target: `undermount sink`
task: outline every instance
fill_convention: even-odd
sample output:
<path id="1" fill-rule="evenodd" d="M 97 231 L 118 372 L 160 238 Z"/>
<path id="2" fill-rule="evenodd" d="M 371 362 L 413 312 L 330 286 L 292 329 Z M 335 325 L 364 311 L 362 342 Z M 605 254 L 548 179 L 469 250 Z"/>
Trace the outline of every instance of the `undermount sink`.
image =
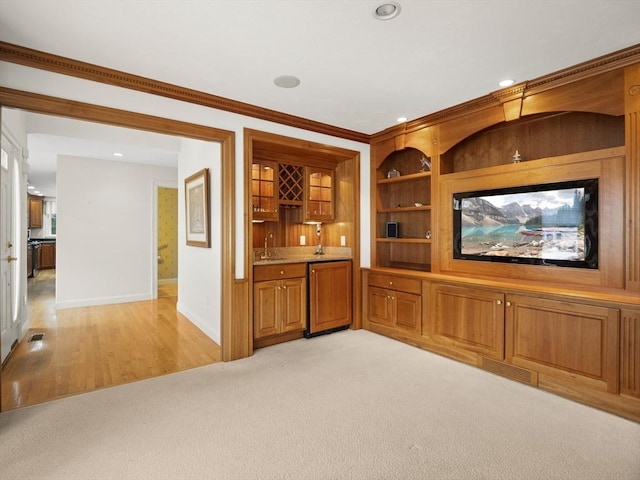
<path id="1" fill-rule="evenodd" d="M 280 261 L 285 260 L 285 257 L 270 257 L 266 258 L 261 258 L 257 261 Z"/>

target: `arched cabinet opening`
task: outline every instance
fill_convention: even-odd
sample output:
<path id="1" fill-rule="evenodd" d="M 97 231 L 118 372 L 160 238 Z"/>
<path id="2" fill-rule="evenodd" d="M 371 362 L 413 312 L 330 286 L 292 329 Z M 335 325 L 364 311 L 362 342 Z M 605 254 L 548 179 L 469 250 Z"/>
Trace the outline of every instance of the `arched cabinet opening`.
<path id="1" fill-rule="evenodd" d="M 556 112 L 527 116 L 515 121 L 503 122 L 484 129 L 466 138 L 448 150 L 440 156 L 440 174 L 455 173 L 508 164 L 518 161 L 522 162 L 614 147 L 625 146 L 625 129 L 624 116 L 613 116 L 599 113 L 579 112 Z"/>

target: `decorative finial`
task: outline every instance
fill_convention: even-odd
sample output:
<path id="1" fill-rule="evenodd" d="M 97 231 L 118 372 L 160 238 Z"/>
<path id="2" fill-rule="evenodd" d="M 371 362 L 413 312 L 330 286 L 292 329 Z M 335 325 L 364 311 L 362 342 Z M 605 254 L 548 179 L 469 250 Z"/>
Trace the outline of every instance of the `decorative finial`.
<path id="1" fill-rule="evenodd" d="M 517 149 L 515 153 L 513 156 L 513 163 L 520 163 L 521 157 Z"/>

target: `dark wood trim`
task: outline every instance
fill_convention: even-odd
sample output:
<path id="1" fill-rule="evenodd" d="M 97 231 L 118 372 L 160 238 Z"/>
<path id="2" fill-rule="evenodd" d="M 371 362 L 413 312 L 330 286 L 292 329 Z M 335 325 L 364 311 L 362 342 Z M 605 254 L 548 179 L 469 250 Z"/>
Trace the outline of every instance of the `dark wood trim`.
<path id="1" fill-rule="evenodd" d="M 370 135 L 279 112 L 234 100 L 179 86 L 80 61 L 0 41 L 0 60 L 52 72 L 161 96 L 264 120 L 297 128 L 364 143 L 369 143 Z"/>
<path id="2" fill-rule="evenodd" d="M 221 334 L 221 354 L 223 362 L 247 356 L 247 330 L 235 326 L 234 306 L 242 301 L 234 299 L 238 291 L 235 287 L 235 257 L 236 251 L 235 230 L 235 132 L 164 118 L 53 97 L 0 87 L 0 106 L 21 109 L 37 113 L 59 116 L 170 135 L 179 136 L 221 143 L 221 150 L 223 178 L 222 183 L 222 250 L 224 254 L 222 258 Z"/>

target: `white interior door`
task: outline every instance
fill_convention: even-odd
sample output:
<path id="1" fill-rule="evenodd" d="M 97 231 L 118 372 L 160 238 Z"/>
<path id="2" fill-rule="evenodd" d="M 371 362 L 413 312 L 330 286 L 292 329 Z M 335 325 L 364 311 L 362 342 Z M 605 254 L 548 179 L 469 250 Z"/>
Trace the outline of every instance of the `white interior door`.
<path id="1" fill-rule="evenodd" d="M 18 160 L 13 149 L 8 147 L 3 139 L 1 151 L 0 182 L 0 314 L 0 337 L 1 341 L 0 348 L 1 361 L 4 362 L 10 352 L 12 347 L 19 339 L 20 326 L 18 314 L 20 306 L 18 302 L 20 262 L 18 260 L 23 250 L 18 240 L 20 211 L 19 190 L 19 169 Z"/>

